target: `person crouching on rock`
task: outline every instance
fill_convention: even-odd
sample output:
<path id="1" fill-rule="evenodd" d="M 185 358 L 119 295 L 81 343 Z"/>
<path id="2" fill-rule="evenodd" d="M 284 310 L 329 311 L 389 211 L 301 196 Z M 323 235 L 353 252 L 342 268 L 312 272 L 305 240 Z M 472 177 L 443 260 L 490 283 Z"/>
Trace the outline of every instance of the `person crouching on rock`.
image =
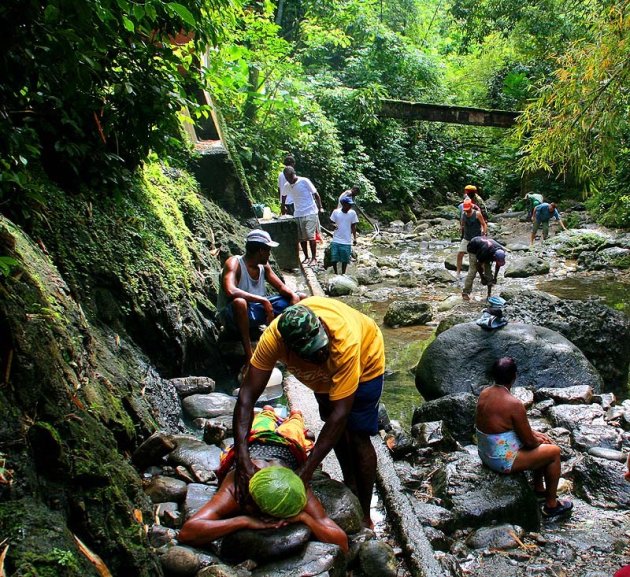
<path id="1" fill-rule="evenodd" d="M 481 392 L 477 404 L 475 424 L 478 444 L 478 453 L 483 463 L 495 472 L 507 474 L 532 470 L 534 477 L 534 491 L 546 500 L 542 510 L 543 516 L 550 517 L 569 513 L 573 507 L 572 501 L 557 499 L 557 489 L 560 476 L 560 448 L 547 436 L 531 429 L 523 403 L 511 394 L 511 389 L 516 379 L 517 369 L 514 359 L 506 356 L 497 360 L 492 367 L 492 375 L 496 383 L 486 388 Z"/>
<path id="2" fill-rule="evenodd" d="M 234 448 L 223 455 L 221 466 L 217 474 L 222 480 L 218 490 L 208 502 L 180 528 L 178 541 L 197 547 L 204 547 L 214 540 L 242 529 L 276 529 L 293 523 L 304 523 L 318 541 L 338 545 L 344 552 L 348 552 L 348 539 L 346 534 L 326 513 L 321 503 L 310 488 L 305 489 L 301 479 L 291 472 L 306 460 L 307 452 L 314 444 L 305 437 L 304 419 L 300 411 L 292 411 L 290 416 L 284 420 L 278 418 L 271 406 L 265 406 L 264 410 L 255 416 L 252 424 L 249 449 L 251 458 L 259 473 L 266 469 L 271 474 L 273 467 L 287 482 L 283 487 L 271 482 L 270 489 L 281 490 L 282 495 L 267 493 L 265 487 L 254 489 L 255 485 L 249 484 L 253 498 L 242 508 L 236 497 L 234 461 Z M 295 510 L 287 510 L 287 503 L 297 503 Z M 283 505 L 282 512 L 277 507 L 281 500 Z M 288 471 L 277 471 L 279 467 Z"/>

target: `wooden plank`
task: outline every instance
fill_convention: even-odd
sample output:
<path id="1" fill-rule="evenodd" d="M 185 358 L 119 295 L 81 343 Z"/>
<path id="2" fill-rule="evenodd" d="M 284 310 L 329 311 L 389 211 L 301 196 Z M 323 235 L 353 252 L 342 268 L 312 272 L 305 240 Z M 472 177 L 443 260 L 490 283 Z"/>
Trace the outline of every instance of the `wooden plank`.
<path id="1" fill-rule="evenodd" d="M 382 117 L 412 120 L 418 120 L 480 126 L 508 128 L 513 126 L 520 112 L 516 111 L 493 110 L 477 108 L 420 103 L 382 99 L 381 104 L 381 109 L 378 115 Z"/>

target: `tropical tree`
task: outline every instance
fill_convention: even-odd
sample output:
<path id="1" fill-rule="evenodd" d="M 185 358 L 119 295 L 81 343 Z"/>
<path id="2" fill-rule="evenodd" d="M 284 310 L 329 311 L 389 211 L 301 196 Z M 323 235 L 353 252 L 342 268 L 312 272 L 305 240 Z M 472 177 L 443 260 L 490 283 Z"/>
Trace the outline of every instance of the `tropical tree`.
<path id="1" fill-rule="evenodd" d="M 539 97 L 527 107 L 519 122 L 517 134 L 523 141 L 522 167 L 529 171 L 541 169 L 553 174 L 574 175 L 587 186 L 598 186 L 607 172 L 616 168 L 618 154 L 623 143 L 627 142 L 630 96 L 627 89 L 630 79 L 630 2 L 623 0 L 615 3 L 600 14 L 594 14 L 589 37 L 572 43 L 568 50 L 559 58 L 552 82 L 543 87 Z"/>

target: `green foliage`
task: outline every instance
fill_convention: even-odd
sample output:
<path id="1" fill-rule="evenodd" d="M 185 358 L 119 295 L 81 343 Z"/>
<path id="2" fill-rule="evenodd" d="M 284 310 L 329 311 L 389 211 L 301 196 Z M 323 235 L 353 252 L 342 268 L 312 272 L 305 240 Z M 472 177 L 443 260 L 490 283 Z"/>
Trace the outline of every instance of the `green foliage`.
<path id="1" fill-rule="evenodd" d="M 591 198 L 587 201 L 587 205 L 595 214 L 599 222 L 608 226 L 630 229 L 630 194 L 628 194 L 628 182 L 630 182 L 630 149 L 627 135 L 624 135 L 618 155 L 615 169 L 608 177 L 600 189 L 596 190 Z"/>
<path id="2" fill-rule="evenodd" d="M 86 182 L 102 186 L 128 183 L 128 176 L 152 150 L 160 154 L 168 152 L 178 140 L 178 112 L 183 105 L 192 105 L 191 95 L 196 85 L 196 60 L 188 47 L 170 45 L 181 30 L 194 35 L 194 46 L 200 52 L 208 42 L 217 40 L 221 25 L 217 10 L 229 0 L 182 0 L 178 2 L 147 1 L 139 4 L 121 0 L 88 0 L 81 2 L 50 0 L 43 5 L 35 0 L 8 0 L 0 5 L 0 21 L 5 22 L 0 66 L 4 73 L 0 89 L 0 149 L 1 167 L 0 195 L 7 195 L 28 186 L 32 164 L 40 161 L 50 177 L 68 186 Z"/>
<path id="3" fill-rule="evenodd" d="M 11 272 L 14 268 L 18 266 L 18 261 L 11 257 L 4 256 L 0 256 L 0 275 L 6 277 L 10 276 Z"/>
<path id="4" fill-rule="evenodd" d="M 523 169 L 532 171 L 539 169 L 558 175 L 574 175 L 581 181 L 598 187 L 610 170 L 614 170 L 621 140 L 628 129 L 628 93 L 626 88 L 630 79 L 630 20 L 626 2 L 620 1 L 603 13 L 593 15 L 590 35 L 572 44 L 559 60 L 552 83 L 542 89 L 539 97 L 529 105 L 520 119 L 516 133 L 523 141 Z"/>

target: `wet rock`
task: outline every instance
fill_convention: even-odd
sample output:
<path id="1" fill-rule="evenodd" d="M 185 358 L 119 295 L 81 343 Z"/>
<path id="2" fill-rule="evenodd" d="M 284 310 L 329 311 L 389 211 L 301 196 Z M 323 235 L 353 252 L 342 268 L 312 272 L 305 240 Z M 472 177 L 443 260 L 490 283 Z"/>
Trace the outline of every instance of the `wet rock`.
<path id="1" fill-rule="evenodd" d="M 433 549 L 436 550 L 447 552 L 449 551 L 453 543 L 452 539 L 447 536 L 444 532 L 431 526 L 424 526 L 423 528 L 425 535 L 430 543 Z"/>
<path id="2" fill-rule="evenodd" d="M 560 333 L 578 347 L 601 374 L 605 382 L 622 391 L 627 386 L 628 372 L 630 364 L 630 319 L 624 314 L 593 300 L 563 300 L 541 291 L 515 290 L 503 290 L 500 295 L 508 301 L 506 308 L 510 320 L 542 326 Z M 595 388 L 594 393 L 600 392 Z"/>
<path id="3" fill-rule="evenodd" d="M 524 532 L 521 527 L 509 524 L 503 524 L 490 527 L 483 527 L 473 532 L 466 540 L 466 544 L 473 549 L 510 549 L 519 545 L 518 540 L 522 539 Z"/>
<path id="4" fill-rule="evenodd" d="M 511 243 L 509 242 L 505 244 L 505 245 L 508 250 L 512 252 L 521 252 L 528 251 L 530 247 L 529 246 L 528 244 L 515 242 L 516 243 Z"/>
<path id="5" fill-rule="evenodd" d="M 383 323 L 390 327 L 403 326 L 409 326 L 427 324 L 432 318 L 431 304 L 425 302 L 403 301 L 393 301 L 389 306 L 384 316 Z"/>
<path id="6" fill-rule="evenodd" d="M 538 389 L 535 393 L 535 400 L 538 402 L 550 399 L 556 404 L 581 404 L 583 405 L 590 404 L 593 398 L 593 391 L 588 385 L 578 385 L 561 389 L 555 388 L 544 388 Z"/>
<path id="7" fill-rule="evenodd" d="M 517 398 L 522 402 L 526 409 L 530 408 L 534 402 L 534 392 L 527 388 L 523 387 L 513 387 L 511 390 L 512 395 Z"/>
<path id="8" fill-rule="evenodd" d="M 418 274 L 413 271 L 405 271 L 398 274 L 398 285 L 402 287 L 411 288 L 419 286 L 422 284 L 422 279 Z"/>
<path id="9" fill-rule="evenodd" d="M 425 527 L 432 527 L 444 531 L 448 533 L 452 533 L 456 525 L 456 520 L 454 514 L 448 509 L 432 503 L 427 503 L 415 500 L 412 503 L 414 512 L 421 523 Z"/>
<path id="10" fill-rule="evenodd" d="M 155 432 L 140 445 L 132 455 L 132 462 L 138 469 L 143 470 L 152 465 L 159 464 L 166 455 L 176 447 L 171 435 L 160 432 Z"/>
<path id="11" fill-rule="evenodd" d="M 448 285 L 453 283 L 457 280 L 455 275 L 452 274 L 444 269 L 439 268 L 428 270 L 425 274 L 425 279 L 427 283 L 432 284 L 437 284 Z"/>
<path id="12" fill-rule="evenodd" d="M 252 573 L 253 577 L 295 577 L 299 575 L 313 577 L 343 577 L 345 573 L 345 558 L 343 553 L 336 545 L 312 542 L 307 544 L 305 550 L 301 553 L 276 562 L 267 564 L 256 569 Z"/>
<path id="13" fill-rule="evenodd" d="M 183 523 L 182 515 L 178 504 L 174 502 L 164 502 L 158 504 L 156 508 L 156 515 L 162 524 L 163 525 L 170 528 L 179 528 Z"/>
<path id="14" fill-rule="evenodd" d="M 539 525 L 539 512 L 536 498 L 529 486 L 525 474 L 501 475 L 493 472 L 483 466 L 477 455 L 464 452 L 453 453 L 452 459 L 438 470 L 432 478 L 432 486 L 435 495 L 443 499 L 445 503 L 452 511 L 460 527 L 479 527 L 491 522 L 519 524 L 529 530 L 536 530 Z"/>
<path id="15" fill-rule="evenodd" d="M 456 271 L 457 269 L 457 251 L 454 252 L 447 255 L 444 261 L 444 266 L 447 270 Z M 468 259 L 467 253 L 466 255 L 465 253 L 461 269 L 464 272 L 469 270 Z"/>
<path id="16" fill-rule="evenodd" d="M 218 563 L 220 564 L 211 565 L 200 570 L 196 575 L 196 577 L 244 577 L 251 574 L 250 572 L 243 572 L 242 570 L 238 570 L 228 565 Z"/>
<path id="17" fill-rule="evenodd" d="M 606 422 L 612 423 L 616 423 L 620 426 L 626 431 L 630 431 L 630 407 L 625 404 L 618 406 L 614 406 L 607 410 L 605 417 Z"/>
<path id="18" fill-rule="evenodd" d="M 377 540 L 372 540 L 364 543 L 361 547 L 359 553 L 360 566 L 363 573 L 368 577 L 397 577 L 398 573 L 398 564 L 393 549 L 388 544 L 383 541 Z"/>
<path id="19" fill-rule="evenodd" d="M 224 424 L 213 421 L 205 420 L 203 427 L 203 441 L 209 445 L 218 445 L 228 436 L 232 434 Z"/>
<path id="20" fill-rule="evenodd" d="M 184 411 L 191 419 L 198 418 L 210 418 L 225 415 L 232 414 L 236 403 L 236 398 L 222 393 L 213 393 L 209 394 L 197 394 L 191 395 L 183 399 L 182 404 Z"/>
<path id="21" fill-rule="evenodd" d="M 417 445 L 414 439 L 410 436 L 402 428 L 398 427 L 387 434 L 384 439 L 385 443 L 394 459 L 401 459 L 415 452 Z"/>
<path id="22" fill-rule="evenodd" d="M 598 507 L 609 508 L 621 507 L 626 509 L 630 507 L 630 484 L 623 477 L 625 470 L 624 464 L 588 455 L 584 455 L 583 459 L 576 463 L 574 470 L 574 487 L 577 495 L 583 498 L 588 502 Z"/>
<path id="23" fill-rule="evenodd" d="M 414 437 L 420 446 L 425 447 L 431 447 L 440 451 L 452 451 L 458 446 L 445 424 L 443 420 L 430 422 L 422 422 L 413 426 L 411 432 Z"/>
<path id="24" fill-rule="evenodd" d="M 449 553 L 440 552 L 436 552 L 435 558 L 445 577 L 464 577 L 465 574 L 455 556 Z"/>
<path id="25" fill-rule="evenodd" d="M 197 553 L 188 548 L 180 546 L 176 546 L 169 549 L 165 554 L 160 557 L 161 564 L 165 574 L 169 577 L 194 577 L 201 566 L 201 562 Z"/>
<path id="26" fill-rule="evenodd" d="M 557 427 L 562 427 L 571 431 L 581 425 L 590 424 L 604 425 L 604 411 L 600 405 L 592 404 L 590 405 L 557 405 L 550 408 L 547 414 L 552 423 Z"/>
<path id="27" fill-rule="evenodd" d="M 471 393 L 460 393 L 445 396 L 436 400 L 428 401 L 413 410 L 412 427 L 420 423 L 443 421 L 449 424 L 449 429 L 453 437 L 462 444 L 468 444 L 472 442 L 475 430 L 474 429 L 475 416 L 477 397 Z"/>
<path id="28" fill-rule="evenodd" d="M 328 515 L 348 534 L 357 533 L 362 527 L 362 510 L 357 497 L 342 482 L 327 478 L 318 478 L 313 480 L 311 487 L 314 493 L 321 502 Z"/>
<path id="29" fill-rule="evenodd" d="M 274 559 L 287 557 L 301 551 L 311 536 L 311 531 L 307 526 L 301 523 L 296 523 L 276 529 L 246 530 L 237 531 L 224 537 L 221 542 L 220 557 L 231 563 L 237 563 L 249 558 L 259 562 L 268 561 Z"/>
<path id="30" fill-rule="evenodd" d="M 541 275 L 549 273 L 550 267 L 548 262 L 536 256 L 527 256 L 511 258 L 507 259 L 506 269 L 504 275 L 506 278 L 525 278 L 537 275 Z"/>
<path id="31" fill-rule="evenodd" d="M 433 342 L 426 348 L 416 369 L 416 386 L 425 399 L 435 399 L 447 394 L 474 391 L 484 384 L 492 384 L 488 371 L 496 359 L 505 356 L 514 357 L 518 367 L 517 386 L 523 384 L 534 388 L 551 387 L 562 388 L 579 384 L 590 385 L 594 391 L 600 392 L 602 384 L 601 377 L 578 348 L 561 335 L 543 327 L 511 323 L 499 330 L 487 331 L 473 323 L 466 323 L 457 325 L 439 334 Z"/>
<path id="32" fill-rule="evenodd" d="M 616 450 L 621 448 L 622 443 L 622 439 L 620 430 L 607 425 L 579 425 L 573 432 L 573 444 L 575 448 L 581 451 L 588 451 L 589 448 L 598 447 Z"/>
<path id="33" fill-rule="evenodd" d="M 169 454 L 168 459 L 170 463 L 177 465 L 183 465 L 192 470 L 194 464 L 205 470 L 212 471 L 218 469 L 220 462 L 221 449 L 216 446 L 207 444 L 195 438 L 186 436 L 175 436 L 176 449 Z"/>
<path id="34" fill-rule="evenodd" d="M 145 488 L 145 492 L 151 499 L 153 503 L 159 503 L 172 501 L 179 503 L 183 501 L 186 495 L 187 485 L 184 481 L 170 477 L 161 476 L 157 476 L 152 478 Z"/>
<path id="35" fill-rule="evenodd" d="M 177 536 L 177 531 L 171 528 L 160 525 L 152 525 L 148 531 L 148 539 L 151 546 L 155 548 L 159 548 L 173 541 Z"/>
<path id="36" fill-rule="evenodd" d="M 326 291 L 327 294 L 332 297 L 350 295 L 359 292 L 359 285 L 354 279 L 346 275 L 336 275 L 329 279 Z"/>
<path id="37" fill-rule="evenodd" d="M 348 536 L 349 550 L 346 556 L 346 561 L 348 568 L 358 565 L 358 557 L 361 546 L 367 541 L 375 539 L 375 534 L 373 530 L 367 528 L 363 528 L 358 532 Z"/>
<path id="38" fill-rule="evenodd" d="M 616 269 L 626 269 L 630 268 L 630 249 L 619 247 L 609 247 L 596 252 L 584 253 L 580 254 L 578 261 L 580 265 L 589 270 Z"/>
<path id="39" fill-rule="evenodd" d="M 198 377 L 192 376 L 187 377 L 171 379 L 167 381 L 170 385 L 174 387 L 180 397 L 185 397 L 194 394 L 203 394 L 215 392 L 215 382 L 212 378 L 202 376 Z"/>
<path id="40" fill-rule="evenodd" d="M 380 270 L 377 266 L 370 266 L 370 267 L 357 268 L 356 274 L 357 280 L 359 285 L 370 285 L 379 283 L 382 279 L 382 274 Z"/>
<path id="41" fill-rule="evenodd" d="M 217 490 L 217 486 L 211 486 L 198 483 L 189 483 L 184 503 L 184 515 L 185 519 L 189 519 L 193 515 L 214 496 Z"/>
<path id="42" fill-rule="evenodd" d="M 451 295 L 438 303 L 437 308 L 438 312 L 444 312 L 453 309 L 457 305 L 461 303 L 461 296 L 457 295 Z M 448 326 L 449 327 L 444 326 L 441 332 L 452 326 L 457 323 L 454 322 Z M 466 322 L 472 320 L 472 316 L 464 320 L 461 322 Z M 441 321 L 440 324 L 441 326 L 443 321 Z"/>
<path id="43" fill-rule="evenodd" d="M 596 446 L 588 449 L 588 454 L 592 456 L 604 459 L 625 463 L 626 459 L 626 455 L 621 451 Z"/>
<path id="44" fill-rule="evenodd" d="M 592 401 L 593 402 L 601 405 L 604 410 L 608 410 L 609 408 L 613 406 L 616 401 L 616 396 L 612 393 L 603 393 L 598 395 L 594 395 Z"/>
<path id="45" fill-rule="evenodd" d="M 216 474 L 212 471 L 208 471 L 199 465 L 195 463 L 191 464 L 191 471 L 196 481 L 202 484 L 208 484 L 212 482 L 216 484 L 217 480 Z"/>
<path id="46" fill-rule="evenodd" d="M 556 236 L 551 239 L 551 244 L 555 251 L 562 256 L 575 259 L 583 252 L 591 252 L 596 250 L 605 245 L 609 239 L 606 236 L 598 232 L 590 230 L 574 229 L 565 232 L 564 234 Z"/>

